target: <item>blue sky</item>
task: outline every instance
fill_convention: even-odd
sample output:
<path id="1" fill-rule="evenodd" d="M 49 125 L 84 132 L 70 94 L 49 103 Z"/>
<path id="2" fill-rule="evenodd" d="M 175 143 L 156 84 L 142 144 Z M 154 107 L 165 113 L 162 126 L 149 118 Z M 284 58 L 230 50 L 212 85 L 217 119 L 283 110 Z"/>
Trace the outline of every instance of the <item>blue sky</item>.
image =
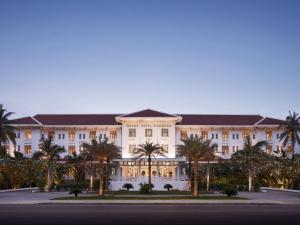
<path id="1" fill-rule="evenodd" d="M 0 101 L 10 111 L 16 112 L 16 117 L 31 115 L 38 113 L 127 113 L 146 108 L 151 108 L 170 113 L 259 114 L 282 118 L 291 110 L 300 111 L 300 1 L 227 0 L 205 1 L 174 0 L 100 1 L 55 0 L 29 1 L 0 0 Z"/>

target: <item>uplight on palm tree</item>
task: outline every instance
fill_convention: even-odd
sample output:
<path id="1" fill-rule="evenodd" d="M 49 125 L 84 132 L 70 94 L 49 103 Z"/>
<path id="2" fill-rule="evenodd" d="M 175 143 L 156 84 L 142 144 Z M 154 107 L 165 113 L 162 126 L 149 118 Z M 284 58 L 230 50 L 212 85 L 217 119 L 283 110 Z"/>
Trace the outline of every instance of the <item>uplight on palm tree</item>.
<path id="1" fill-rule="evenodd" d="M 283 141 L 283 146 L 285 147 L 287 146 L 289 141 L 291 141 L 292 147 L 292 154 L 294 154 L 296 142 L 299 146 L 300 144 L 300 135 L 299 137 L 300 129 L 300 117 L 297 113 L 293 112 L 294 113 L 289 112 L 289 114 L 286 118 L 285 123 L 279 126 L 280 129 L 283 129 L 283 131 L 280 136 L 280 140 Z"/>

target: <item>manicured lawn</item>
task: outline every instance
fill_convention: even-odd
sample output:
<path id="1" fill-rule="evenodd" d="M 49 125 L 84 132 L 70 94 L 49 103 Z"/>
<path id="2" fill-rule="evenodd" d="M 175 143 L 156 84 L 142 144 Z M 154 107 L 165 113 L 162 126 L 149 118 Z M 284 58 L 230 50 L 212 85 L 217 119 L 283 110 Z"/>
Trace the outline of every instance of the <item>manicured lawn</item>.
<path id="1" fill-rule="evenodd" d="M 147 195 L 191 195 L 191 192 L 187 191 L 179 191 L 176 190 L 172 191 L 153 191 Z M 138 191 L 109 191 L 105 193 L 108 195 L 140 195 L 140 192 Z M 204 192 L 203 193 L 204 195 Z"/>
<path id="2" fill-rule="evenodd" d="M 135 195 L 137 196 L 126 196 L 110 195 L 106 195 L 102 197 L 100 197 L 96 195 L 82 195 L 75 198 L 74 196 L 55 198 L 51 200 L 187 200 L 191 199 L 200 200 L 244 200 L 247 198 L 236 197 L 232 197 L 230 198 L 224 195 L 201 195 L 197 197 L 191 196 L 152 196 L 154 195 L 144 196 L 146 195 L 141 196 Z"/>

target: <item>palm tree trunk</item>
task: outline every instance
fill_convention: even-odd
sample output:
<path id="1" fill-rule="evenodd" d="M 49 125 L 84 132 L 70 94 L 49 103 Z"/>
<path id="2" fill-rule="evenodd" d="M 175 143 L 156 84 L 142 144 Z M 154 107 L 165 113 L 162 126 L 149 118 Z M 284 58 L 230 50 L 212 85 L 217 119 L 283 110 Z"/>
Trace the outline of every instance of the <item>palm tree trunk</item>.
<path id="1" fill-rule="evenodd" d="M 90 178 L 90 190 L 93 191 L 93 175 L 91 173 Z"/>
<path id="2" fill-rule="evenodd" d="M 248 181 L 248 191 L 251 192 L 253 188 L 252 187 L 252 177 L 250 173 L 249 172 Z"/>
<path id="3" fill-rule="evenodd" d="M 100 181 L 99 188 L 99 196 L 103 196 L 104 190 L 103 192 L 104 181 L 103 177 L 104 179 L 102 172 L 100 172 L 100 176 L 99 181 Z"/>
<path id="4" fill-rule="evenodd" d="M 195 161 L 194 164 L 194 185 L 193 196 L 198 196 L 198 162 Z"/>
<path id="5" fill-rule="evenodd" d="M 188 165 L 188 170 L 189 176 L 188 174 L 189 184 L 189 188 L 191 192 L 193 192 L 192 179 L 192 165 L 191 160 L 189 160 Z"/>
<path id="6" fill-rule="evenodd" d="M 47 178 L 47 189 L 50 193 L 51 189 L 51 170 L 50 165 L 48 165 Z"/>
<path id="7" fill-rule="evenodd" d="M 208 193 L 210 186 L 210 174 L 209 170 L 210 170 L 208 166 L 207 170 L 206 181 L 206 190 Z"/>
<path id="8" fill-rule="evenodd" d="M 151 157 L 148 157 L 148 182 L 150 187 L 150 191 L 152 189 L 151 186 Z"/>

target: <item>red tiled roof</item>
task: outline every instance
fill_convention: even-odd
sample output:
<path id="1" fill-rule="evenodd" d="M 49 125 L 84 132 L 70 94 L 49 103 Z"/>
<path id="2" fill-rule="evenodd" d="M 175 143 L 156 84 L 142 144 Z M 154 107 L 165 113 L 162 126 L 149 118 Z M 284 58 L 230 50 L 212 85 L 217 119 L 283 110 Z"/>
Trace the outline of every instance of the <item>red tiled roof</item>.
<path id="1" fill-rule="evenodd" d="M 122 117 L 176 117 L 176 115 L 169 114 L 153 110 L 149 109 L 145 109 L 147 110 L 144 110 L 128 114 L 122 115 Z"/>
<path id="2" fill-rule="evenodd" d="M 266 117 L 256 125 L 280 125 L 286 123 L 284 122 L 286 121 L 277 119 Z"/>
<path id="3" fill-rule="evenodd" d="M 115 118 L 119 114 L 37 114 L 37 115 L 33 117 L 44 125 L 117 125 Z"/>
<path id="4" fill-rule="evenodd" d="M 31 117 L 24 117 L 22 118 L 14 119 L 9 121 L 9 124 L 16 124 L 21 125 L 25 124 L 25 125 L 29 124 L 32 125 L 36 125 L 39 123 L 37 122 Z"/>
<path id="5" fill-rule="evenodd" d="M 183 117 L 182 121 L 179 125 L 222 125 L 245 126 L 249 126 L 253 125 L 263 118 L 262 116 L 258 115 L 206 115 L 186 114 L 179 115 Z"/>

